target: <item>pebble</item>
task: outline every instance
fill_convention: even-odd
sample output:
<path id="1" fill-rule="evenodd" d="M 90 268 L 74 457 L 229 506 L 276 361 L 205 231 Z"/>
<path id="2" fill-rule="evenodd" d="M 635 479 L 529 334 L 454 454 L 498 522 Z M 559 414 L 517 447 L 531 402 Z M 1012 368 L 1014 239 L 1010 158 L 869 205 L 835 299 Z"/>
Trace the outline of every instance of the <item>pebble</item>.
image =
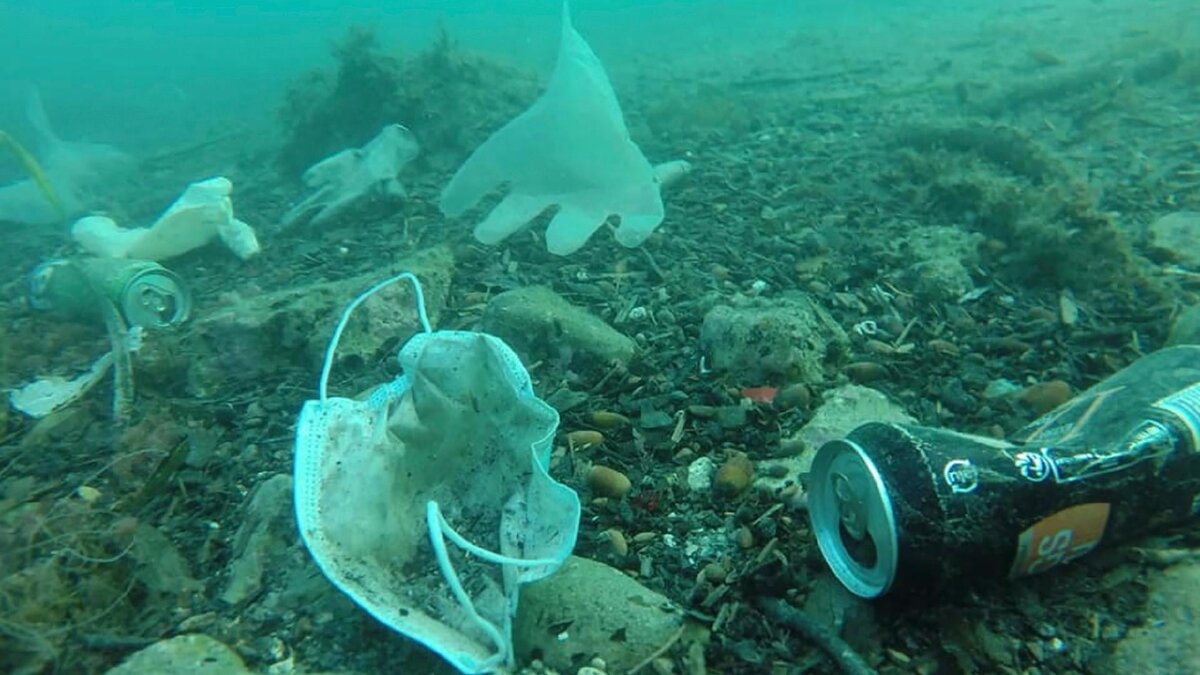
<path id="1" fill-rule="evenodd" d="M 618 499 L 627 494 L 632 486 L 630 479 L 622 472 L 603 465 L 596 465 L 588 472 L 587 483 L 589 487 L 596 495 Z"/>
<path id="2" fill-rule="evenodd" d="M 744 452 L 734 452 L 717 471 L 713 483 L 713 489 L 719 496 L 730 497 L 738 495 L 748 487 L 753 477 L 754 471 L 753 463 Z"/>
<path id="3" fill-rule="evenodd" d="M 713 476 L 716 469 L 715 463 L 709 457 L 700 457 L 687 466 L 687 484 L 690 490 L 697 492 L 708 490 L 713 485 Z"/>
<path id="4" fill-rule="evenodd" d="M 781 389 L 774 400 L 774 404 L 779 410 L 802 409 L 807 409 L 811 403 L 811 392 L 806 384 L 792 384 Z"/>
<path id="5" fill-rule="evenodd" d="M 621 414 L 609 411 L 595 411 L 589 414 L 589 421 L 595 426 L 601 429 L 612 429 L 631 425 L 630 419 Z"/>
<path id="6" fill-rule="evenodd" d="M 601 536 L 607 541 L 616 555 L 623 558 L 628 554 L 629 550 L 628 541 L 622 532 L 616 529 L 610 529 L 603 531 Z"/>
<path id="7" fill-rule="evenodd" d="M 1069 400 L 1072 395 L 1071 386 L 1062 380 L 1054 380 L 1046 382 L 1035 384 L 1025 388 L 1018 394 L 1017 399 L 1029 406 L 1038 415 L 1049 412 Z"/>
<path id="8" fill-rule="evenodd" d="M 578 449 L 601 445 L 604 441 L 604 436 L 601 432 L 592 430 L 579 430 L 570 432 L 566 435 L 568 446 L 572 449 Z"/>
<path id="9" fill-rule="evenodd" d="M 868 383 L 886 378 L 888 375 L 888 371 L 886 367 L 876 362 L 863 361 L 849 364 L 844 369 L 844 371 L 851 381 L 860 384 Z"/>
<path id="10" fill-rule="evenodd" d="M 745 526 L 738 527 L 735 537 L 735 540 L 740 549 L 748 549 L 754 547 L 755 539 L 753 534 L 749 527 Z"/>

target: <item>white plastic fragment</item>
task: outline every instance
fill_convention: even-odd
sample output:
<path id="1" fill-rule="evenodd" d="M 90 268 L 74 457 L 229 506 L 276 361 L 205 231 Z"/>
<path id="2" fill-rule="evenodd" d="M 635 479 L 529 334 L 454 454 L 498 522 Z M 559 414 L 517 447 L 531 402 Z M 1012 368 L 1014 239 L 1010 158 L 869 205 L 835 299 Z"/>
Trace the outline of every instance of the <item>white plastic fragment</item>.
<path id="1" fill-rule="evenodd" d="M 231 198 L 232 184 L 226 177 L 217 177 L 190 184 L 182 195 L 151 226 L 144 228 L 122 228 L 107 216 L 88 216 L 77 221 L 72 227 L 72 237 L 84 249 L 97 256 L 160 261 L 179 256 L 218 238 L 239 258 L 247 259 L 259 252 L 260 247 L 252 227 L 234 216 Z"/>
<path id="2" fill-rule="evenodd" d="M 400 169 L 418 155 L 419 147 L 413 134 L 401 124 L 391 124 L 383 128 L 377 136 L 361 148 L 346 149 L 322 160 L 305 171 L 302 178 L 311 193 L 287 212 L 281 221 L 286 226 L 306 221 L 314 225 L 328 221 L 359 201 L 376 196 L 405 197 L 406 193 L 397 176 Z"/>
<path id="3" fill-rule="evenodd" d="M 17 410 L 30 417 L 41 418 L 72 403 L 82 397 L 107 373 L 113 362 L 113 352 L 107 352 L 98 359 L 88 371 L 70 380 L 59 376 L 51 376 L 39 379 L 9 392 L 10 403 Z"/>

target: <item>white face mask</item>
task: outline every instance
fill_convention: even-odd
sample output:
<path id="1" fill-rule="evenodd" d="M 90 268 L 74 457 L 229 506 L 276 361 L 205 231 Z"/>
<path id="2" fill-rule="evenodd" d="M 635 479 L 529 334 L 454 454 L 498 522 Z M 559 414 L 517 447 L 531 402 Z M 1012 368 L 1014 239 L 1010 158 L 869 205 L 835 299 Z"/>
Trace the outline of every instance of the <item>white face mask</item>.
<path id="1" fill-rule="evenodd" d="M 430 331 L 418 280 L 407 273 L 380 283 L 355 299 L 344 312 L 327 350 L 317 399 L 305 403 L 297 424 L 294 459 L 296 512 L 302 537 L 325 576 L 379 621 L 432 649 L 464 673 L 492 672 L 513 664 L 511 627 L 520 585 L 553 574 L 574 548 L 580 515 L 578 494 L 548 476 L 549 455 L 559 419 L 556 410 L 534 395 L 528 373 L 505 342 L 480 332 Z M 404 374 L 361 401 L 327 396 L 327 383 L 337 343 L 352 311 L 375 292 L 404 278 L 413 283 L 423 332 L 415 335 L 398 355 Z"/>

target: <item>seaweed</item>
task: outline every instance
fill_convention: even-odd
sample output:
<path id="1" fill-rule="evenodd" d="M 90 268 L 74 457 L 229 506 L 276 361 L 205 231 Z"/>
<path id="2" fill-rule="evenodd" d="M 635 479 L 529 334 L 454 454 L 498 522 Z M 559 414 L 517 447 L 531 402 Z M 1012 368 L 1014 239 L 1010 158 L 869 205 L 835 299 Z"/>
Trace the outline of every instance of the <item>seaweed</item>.
<path id="1" fill-rule="evenodd" d="M 333 49 L 336 72 L 313 71 L 291 86 L 279 115 L 288 139 L 279 158 L 285 174 L 298 177 L 308 166 L 340 150 L 365 144 L 387 124 L 400 123 L 412 130 L 422 146 L 422 161 L 450 168 L 506 120 L 521 110 L 536 94 L 535 80 L 529 75 L 462 50 L 443 27 L 429 48 L 407 59 L 385 54 L 371 29 L 354 28 Z"/>

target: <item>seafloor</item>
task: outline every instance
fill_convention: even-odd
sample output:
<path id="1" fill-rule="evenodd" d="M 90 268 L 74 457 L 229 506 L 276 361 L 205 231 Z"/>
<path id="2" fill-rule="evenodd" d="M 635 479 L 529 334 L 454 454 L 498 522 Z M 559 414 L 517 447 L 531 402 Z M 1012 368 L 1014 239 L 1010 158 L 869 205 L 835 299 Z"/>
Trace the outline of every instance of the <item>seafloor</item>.
<path id="1" fill-rule="evenodd" d="M 883 392 L 922 423 L 992 436 L 1012 433 L 1048 408 L 1164 344 L 1177 314 L 1197 301 L 1200 275 L 1153 237 L 1149 225 L 1171 212 L 1200 211 L 1200 51 L 1171 20 L 1138 25 L 1097 5 L 1092 33 L 1038 4 L 954 37 L 921 33 L 900 44 L 864 49 L 873 36 L 807 32 L 759 57 L 686 66 L 681 59 L 609 68 L 633 136 L 651 161 L 687 158 L 694 171 L 666 192 L 667 220 L 643 248 L 624 249 L 603 229 L 575 256 L 547 254 L 538 225 L 494 248 L 473 241 L 469 221 L 449 221 L 436 210 L 438 192 L 469 150 L 536 96 L 537 76 L 464 53 L 448 39 L 415 56 L 384 57 L 365 32 L 352 35 L 337 49 L 337 69 L 298 81 L 273 130 L 228 129 L 143 161 L 139 176 L 104 206 L 129 221 L 150 221 L 189 181 L 220 173 L 234 181 L 237 215 L 257 228 L 264 252 L 244 263 L 216 244 L 167 263 L 195 292 L 194 319 L 134 359 L 138 396 L 131 421 L 115 424 L 105 383 L 80 403 L 40 421 L 0 411 L 0 672 L 97 673 L 156 640 L 199 632 L 223 641 L 260 672 L 439 673 L 445 667 L 373 621 L 323 581 L 292 528 L 286 496 L 264 516 L 248 506 L 260 485 L 291 470 L 292 429 L 301 404 L 314 396 L 317 368 L 311 345 L 323 343 L 345 296 L 309 325 L 287 325 L 287 303 L 328 281 L 382 278 L 415 252 L 444 244 L 452 258 L 436 312 L 440 327 L 474 328 L 497 293 L 542 284 L 636 340 L 638 354 L 626 367 L 596 368 L 550 348 L 529 362 L 536 390 L 563 410 L 554 474 L 581 492 L 585 509 L 576 553 L 627 571 L 712 631 L 698 648 L 679 639 L 645 670 L 685 673 L 836 672 L 820 648 L 763 614 L 761 599 L 782 597 L 843 638 L 877 671 L 891 673 L 1083 673 L 1116 668 L 1135 633 L 1162 621 L 1155 586 L 1195 562 L 1200 536 L 1186 524 L 1090 556 L 1066 568 L 1020 581 L 964 577 L 955 592 L 868 603 L 847 598 L 825 570 L 797 492 L 689 490 L 686 467 L 705 455 L 718 466 L 739 451 L 760 467 L 805 449 L 788 442 L 833 388 L 852 380 Z M 806 292 L 851 337 L 803 380 L 701 369 L 700 327 L 710 308 L 755 293 L 765 302 L 792 292 Z M 72 252 L 62 232 L 0 227 L 0 388 L 48 374 L 77 372 L 107 348 L 102 326 L 34 313 L 25 305 L 25 276 L 40 260 Z M 274 224 L 299 193 L 298 170 L 337 149 L 362 143 L 386 121 L 408 124 L 422 143 L 422 155 L 401 174 L 408 198 L 365 205 L 325 227 L 283 229 Z M 274 547 L 254 588 L 229 595 L 229 571 L 246 546 L 243 522 L 267 518 Z M 396 341 L 338 365 L 335 389 L 354 394 L 393 375 Z M 622 498 L 596 498 L 580 466 L 615 467 L 633 483 Z M 701 531 L 722 533 L 726 544 L 700 562 L 670 543 Z M 216 315 L 271 310 L 256 333 L 222 333 Z M 786 401 L 745 404 L 744 388 L 790 386 Z M 568 448 L 567 432 L 602 428 L 601 444 Z M 988 384 L 1015 383 L 1017 395 L 991 396 Z M 870 319 L 879 330 L 871 340 L 851 329 Z M 1184 641 L 1193 623 L 1160 639 Z"/>

